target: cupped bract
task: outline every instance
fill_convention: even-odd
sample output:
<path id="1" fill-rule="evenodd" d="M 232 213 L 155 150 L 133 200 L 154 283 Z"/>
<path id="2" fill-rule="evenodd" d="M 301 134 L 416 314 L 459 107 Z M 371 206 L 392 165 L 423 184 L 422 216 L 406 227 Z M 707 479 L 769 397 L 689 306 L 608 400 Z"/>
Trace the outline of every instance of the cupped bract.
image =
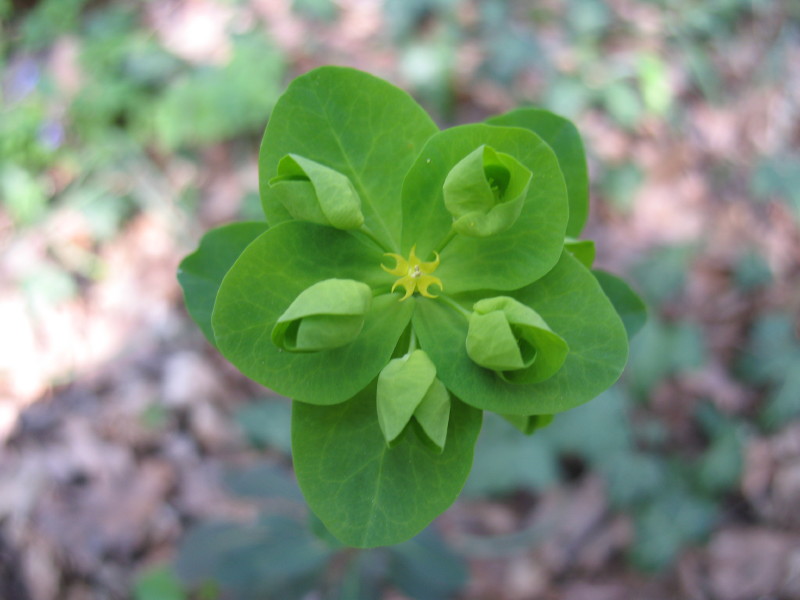
<path id="1" fill-rule="evenodd" d="M 343 279 L 328 279 L 314 284 L 302 292 L 278 319 L 272 331 L 272 339 L 276 346 L 285 350 L 299 352 L 309 352 L 334 349 L 350 343 L 355 340 L 363 328 L 366 315 L 371 305 L 372 292 L 369 286 L 358 281 Z"/>
<path id="2" fill-rule="evenodd" d="M 481 366 L 497 372 L 506 381 L 520 383 L 535 383 L 549 378 L 561 368 L 569 351 L 569 346 L 563 338 L 549 328 L 547 324 L 535 310 L 510 297 L 502 296 L 485 299 L 475 303 L 469 322 L 466 340 L 467 353 L 472 360 Z"/>
<path id="3" fill-rule="evenodd" d="M 443 193 L 445 207 L 454 217 L 453 228 L 457 233 L 468 236 L 483 237 L 501 232 L 511 227 L 520 216 L 532 177 L 531 171 L 511 155 L 497 151 L 486 145 L 481 145 L 466 156 L 451 169 L 444 182 Z"/>
<path id="4" fill-rule="evenodd" d="M 296 154 L 286 154 L 278 164 L 278 174 L 269 181 L 275 197 L 294 219 L 312 222 L 322 225 L 329 225 L 338 229 L 354 229 L 360 227 L 364 222 L 359 195 L 347 176 L 319 163 Z"/>
<path id="5" fill-rule="evenodd" d="M 391 447 L 413 418 L 421 427 L 424 433 L 440 452 L 443 448 L 446 439 L 450 408 L 449 395 L 445 387 L 436 377 L 436 368 L 424 351 L 418 349 L 406 355 L 390 361 L 378 376 L 376 397 L 379 424 L 387 442 Z"/>

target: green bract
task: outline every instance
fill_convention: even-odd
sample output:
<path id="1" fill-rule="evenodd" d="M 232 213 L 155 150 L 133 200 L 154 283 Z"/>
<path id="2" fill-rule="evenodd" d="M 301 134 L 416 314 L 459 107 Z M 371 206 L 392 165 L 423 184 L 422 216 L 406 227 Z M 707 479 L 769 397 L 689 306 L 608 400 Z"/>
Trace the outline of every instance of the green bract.
<path id="1" fill-rule="evenodd" d="M 466 341 L 467 354 L 478 365 L 497 372 L 506 382 L 529 383 L 543 381 L 553 376 L 562 366 L 569 350 L 566 341 L 551 330 L 536 311 L 511 297 L 502 296 L 478 301 L 473 307 L 473 312 L 470 316 Z"/>
<path id="2" fill-rule="evenodd" d="M 527 434 L 547 425 L 555 415 L 592 399 L 617 381 L 627 359 L 627 339 L 643 322 L 644 305 L 621 279 L 592 268 L 594 243 L 578 239 L 588 211 L 588 181 L 581 139 L 571 122 L 539 109 L 522 109 L 476 124 L 440 130 L 406 93 L 379 79 L 351 69 L 324 66 L 296 79 L 276 104 L 264 136 L 259 161 L 261 199 L 267 222 L 225 226 L 206 235 L 197 251 L 183 261 L 179 275 L 191 315 L 221 352 L 247 376 L 295 400 L 292 421 L 293 458 L 298 480 L 310 507 L 335 536 L 347 544 L 362 547 L 394 544 L 415 535 L 456 499 L 469 473 L 483 410 L 496 411 Z"/>
<path id="3" fill-rule="evenodd" d="M 445 443 L 450 409 L 449 395 L 444 385 L 435 376 L 437 370 L 424 351 L 416 350 L 405 356 L 391 360 L 379 375 L 377 385 L 377 407 L 379 424 L 386 440 L 391 446 L 410 422 L 413 417 L 429 440 L 441 451 Z"/>
<path id="4" fill-rule="evenodd" d="M 350 180 L 344 175 L 330 168 L 301 156 L 289 154 L 279 162 L 276 176 L 269 180 L 269 186 L 274 189 L 274 194 L 293 219 L 308 221 L 341 229 L 354 229 L 360 227 L 364 221 L 359 197 Z"/>
<path id="5" fill-rule="evenodd" d="M 272 331 L 272 341 L 278 347 L 289 351 L 306 352 L 334 349 L 348 344 L 356 339 L 364 326 L 364 318 L 371 304 L 372 296 L 370 287 L 358 281 L 341 279 L 329 279 L 314 284 L 302 292 L 278 319 Z"/>
<path id="6" fill-rule="evenodd" d="M 531 171 L 510 155 L 496 151 L 488 146 L 482 145 L 457 163 L 448 174 L 443 185 L 444 204 L 454 218 L 453 229 L 456 233 L 469 236 L 484 237 L 504 231 L 513 225 L 521 213 L 532 177 Z"/>

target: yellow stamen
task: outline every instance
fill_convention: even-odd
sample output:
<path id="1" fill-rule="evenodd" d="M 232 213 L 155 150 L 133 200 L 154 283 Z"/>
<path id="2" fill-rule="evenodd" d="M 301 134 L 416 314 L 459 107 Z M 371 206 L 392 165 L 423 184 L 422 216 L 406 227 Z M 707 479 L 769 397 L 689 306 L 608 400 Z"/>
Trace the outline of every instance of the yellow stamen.
<path id="1" fill-rule="evenodd" d="M 394 258 L 397 265 L 391 269 L 381 264 L 382 269 L 393 275 L 400 277 L 392 286 L 392 292 L 399 286 L 404 287 L 405 293 L 401 300 L 405 300 L 417 291 L 425 297 L 430 298 L 438 297 L 429 292 L 429 286 L 436 285 L 443 290 L 442 281 L 432 274 L 438 266 L 440 261 L 438 253 L 435 253 L 435 260 L 430 262 L 423 262 L 415 255 L 415 245 L 411 250 L 408 260 L 400 255 L 393 253 L 388 253 L 384 255 Z"/>

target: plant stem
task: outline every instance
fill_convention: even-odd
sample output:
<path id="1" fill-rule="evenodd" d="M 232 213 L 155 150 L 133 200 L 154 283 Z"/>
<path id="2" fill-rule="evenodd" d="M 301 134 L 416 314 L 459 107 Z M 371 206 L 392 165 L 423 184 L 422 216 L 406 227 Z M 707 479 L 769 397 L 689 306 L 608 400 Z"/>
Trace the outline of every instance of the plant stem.
<path id="1" fill-rule="evenodd" d="M 382 250 L 385 252 L 390 252 L 386 247 L 374 233 L 364 224 L 362 225 L 357 231 L 365 235 L 365 236 Z"/>
<path id="2" fill-rule="evenodd" d="M 471 316 L 471 312 L 453 300 L 449 296 L 441 295 L 437 298 L 452 307 L 468 320 Z"/>
<path id="3" fill-rule="evenodd" d="M 413 329 L 413 327 L 410 332 L 409 346 L 408 350 L 407 355 L 409 355 L 415 351 L 417 347 L 417 341 L 415 333 Z"/>
<path id="4" fill-rule="evenodd" d="M 444 248 L 452 241 L 457 234 L 455 230 L 451 228 L 451 229 L 448 233 L 442 240 L 438 246 L 434 251 L 440 254 Z"/>

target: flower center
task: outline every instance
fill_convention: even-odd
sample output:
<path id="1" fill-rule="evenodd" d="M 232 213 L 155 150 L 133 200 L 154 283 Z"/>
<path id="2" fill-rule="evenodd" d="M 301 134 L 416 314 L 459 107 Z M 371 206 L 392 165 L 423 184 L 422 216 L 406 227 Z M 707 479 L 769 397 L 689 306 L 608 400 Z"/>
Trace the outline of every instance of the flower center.
<path id="1" fill-rule="evenodd" d="M 415 245 L 411 250 L 408 259 L 393 253 L 386 253 L 385 255 L 394 258 L 397 265 L 391 269 L 381 264 L 382 269 L 391 274 L 399 277 L 392 286 L 392 292 L 398 287 L 403 287 L 405 294 L 399 301 L 405 300 L 416 292 L 427 298 L 434 298 L 438 296 L 429 293 L 429 286 L 436 285 L 443 290 L 441 279 L 431 275 L 439 265 L 439 255 L 435 252 L 435 260 L 430 262 L 423 262 L 415 255 Z"/>

